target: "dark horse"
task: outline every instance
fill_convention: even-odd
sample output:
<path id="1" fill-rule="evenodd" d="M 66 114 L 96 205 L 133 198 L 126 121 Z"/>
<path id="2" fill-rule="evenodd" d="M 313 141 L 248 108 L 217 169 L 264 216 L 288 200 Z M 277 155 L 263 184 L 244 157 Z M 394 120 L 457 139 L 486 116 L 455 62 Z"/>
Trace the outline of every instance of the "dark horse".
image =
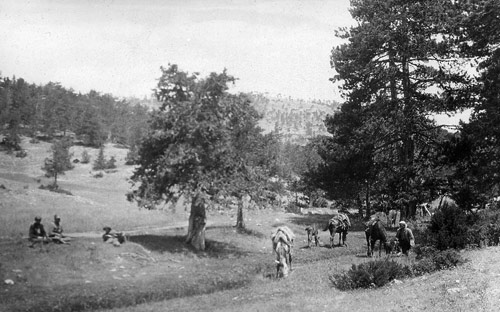
<path id="1" fill-rule="evenodd" d="M 377 240 L 379 241 L 379 257 L 381 256 L 382 248 L 383 244 L 386 254 L 390 254 L 390 247 L 387 241 L 387 233 L 385 228 L 380 220 L 376 220 L 376 221 L 368 225 L 368 227 L 365 231 L 365 233 L 368 249 L 367 254 L 369 257 L 373 256 L 373 251 L 374 251 Z"/>
<path id="2" fill-rule="evenodd" d="M 350 223 L 349 219 L 346 214 L 345 215 L 337 216 L 330 219 L 323 231 L 329 230 L 330 234 L 330 247 L 333 248 L 334 244 L 334 239 L 335 233 L 339 233 L 339 246 L 341 246 L 341 238 L 342 240 L 342 246 L 346 246 L 346 239 L 347 233 L 350 227 Z"/>

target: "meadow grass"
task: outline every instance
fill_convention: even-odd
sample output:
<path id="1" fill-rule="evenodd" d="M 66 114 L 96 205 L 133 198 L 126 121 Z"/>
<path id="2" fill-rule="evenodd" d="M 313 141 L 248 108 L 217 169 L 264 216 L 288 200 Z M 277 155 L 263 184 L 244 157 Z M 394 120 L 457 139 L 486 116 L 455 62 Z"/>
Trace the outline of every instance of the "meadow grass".
<path id="1" fill-rule="evenodd" d="M 127 179 L 132 175 L 133 167 L 123 165 L 127 150 L 115 148 L 111 145 L 106 145 L 105 152 L 106 157 L 114 156 L 117 160 L 117 171 L 113 173 L 104 173 L 102 178 L 94 178 L 95 171 L 92 170 L 92 161 L 87 164 L 75 163 L 75 168 L 58 177 L 58 184 L 60 188 L 72 193 L 71 196 L 40 189 L 40 185 L 47 185 L 53 183 L 53 179 L 46 178 L 41 168 L 44 159 L 50 156 L 50 144 L 45 142 L 30 145 L 25 138 L 22 144 L 29 154 L 26 158 L 19 158 L 0 152 L 0 185 L 4 185 L 0 190 L 0 214 L 4 223 L 0 230 L 0 237 L 14 237 L 22 233 L 26 236 L 29 225 L 37 214 L 43 217 L 43 222 L 46 226 L 50 225 L 55 214 L 60 216 L 66 232 L 100 232 L 104 226 L 109 226 L 115 229 L 128 230 L 143 227 L 157 227 L 182 222 L 187 222 L 187 213 L 183 205 L 176 206 L 177 213 L 172 213 L 172 209 L 158 210 L 154 211 L 140 210 L 137 205 L 126 200 L 126 194 L 130 189 L 130 184 Z M 84 148 L 80 146 L 74 146 L 71 150 L 75 158 L 79 157 Z M 97 155 L 98 149 L 85 148 L 93 159 Z"/>

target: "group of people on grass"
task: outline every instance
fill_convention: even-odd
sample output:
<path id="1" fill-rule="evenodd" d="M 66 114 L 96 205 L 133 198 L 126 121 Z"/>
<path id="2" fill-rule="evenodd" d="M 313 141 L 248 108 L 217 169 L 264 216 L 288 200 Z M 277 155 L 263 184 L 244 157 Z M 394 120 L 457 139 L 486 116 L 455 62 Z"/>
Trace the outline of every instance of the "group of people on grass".
<path id="1" fill-rule="evenodd" d="M 54 215 L 54 219 L 50 233 L 47 233 L 42 223 L 42 219 L 40 216 L 36 216 L 33 223 L 29 226 L 29 240 L 31 243 L 29 247 L 33 248 L 37 243 L 42 245 L 47 243 L 52 242 L 59 244 L 70 244 L 71 238 L 63 234 L 63 228 L 61 223 L 61 219 L 58 215 Z M 123 233 L 114 231 L 109 227 L 105 226 L 103 229 L 105 233 L 102 236 L 104 242 L 111 244 L 115 246 L 119 246 L 125 242 L 125 237 Z"/>
<path id="2" fill-rule="evenodd" d="M 47 233 L 42 223 L 41 224 L 42 219 L 40 216 L 36 216 L 34 222 L 30 225 L 29 232 L 29 239 L 31 243 L 30 247 L 34 247 L 34 245 L 38 243 L 42 244 L 47 243 L 51 241 L 55 243 L 62 244 L 68 244 L 72 240 L 63 234 L 63 228 L 61 222 L 61 218 L 57 215 L 55 215 L 51 231 L 47 235 Z"/>

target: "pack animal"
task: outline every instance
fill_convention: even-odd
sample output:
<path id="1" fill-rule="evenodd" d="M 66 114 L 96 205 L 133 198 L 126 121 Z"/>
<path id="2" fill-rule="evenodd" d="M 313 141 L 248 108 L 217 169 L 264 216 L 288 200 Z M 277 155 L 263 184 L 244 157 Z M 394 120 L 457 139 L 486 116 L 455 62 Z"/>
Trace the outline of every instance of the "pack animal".
<path id="1" fill-rule="evenodd" d="M 385 228 L 380 220 L 377 220 L 369 224 L 367 229 L 365 229 L 365 234 L 368 248 L 367 253 L 369 257 L 373 256 L 373 250 L 374 252 L 376 242 L 379 241 L 379 258 L 381 255 L 383 245 L 387 255 L 391 254 L 390 253 L 390 247 L 387 241 L 387 233 Z"/>
<path id="2" fill-rule="evenodd" d="M 276 277 L 287 277 L 292 268 L 292 252 L 293 244 L 295 237 L 292 231 L 286 226 L 283 226 L 278 228 L 272 233 L 271 237 L 273 249 L 277 257 L 275 261 L 277 265 L 276 270 Z"/>
<path id="3" fill-rule="evenodd" d="M 306 233 L 307 231 L 308 241 L 308 247 L 310 247 L 313 240 L 316 247 L 318 246 L 320 242 L 319 239 L 319 234 L 318 229 L 314 226 L 307 226 L 305 229 Z"/>
<path id="4" fill-rule="evenodd" d="M 323 230 L 324 231 L 329 230 L 330 234 L 330 247 L 333 248 L 334 246 L 334 237 L 337 232 L 339 235 L 339 242 L 338 246 L 347 246 L 346 241 L 346 237 L 349 229 L 351 225 L 349 219 L 347 215 L 340 214 L 330 219 L 328 223 Z M 342 245 L 341 243 L 342 240 Z"/>

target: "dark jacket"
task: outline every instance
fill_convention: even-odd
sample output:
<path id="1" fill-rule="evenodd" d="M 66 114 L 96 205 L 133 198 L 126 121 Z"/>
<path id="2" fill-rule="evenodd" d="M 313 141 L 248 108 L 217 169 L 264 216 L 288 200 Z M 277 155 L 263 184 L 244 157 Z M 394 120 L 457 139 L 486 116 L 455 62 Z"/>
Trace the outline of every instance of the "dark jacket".
<path id="1" fill-rule="evenodd" d="M 46 237 L 47 235 L 45 230 L 42 224 L 34 222 L 30 227 L 29 230 L 29 237 L 31 238 Z"/>

